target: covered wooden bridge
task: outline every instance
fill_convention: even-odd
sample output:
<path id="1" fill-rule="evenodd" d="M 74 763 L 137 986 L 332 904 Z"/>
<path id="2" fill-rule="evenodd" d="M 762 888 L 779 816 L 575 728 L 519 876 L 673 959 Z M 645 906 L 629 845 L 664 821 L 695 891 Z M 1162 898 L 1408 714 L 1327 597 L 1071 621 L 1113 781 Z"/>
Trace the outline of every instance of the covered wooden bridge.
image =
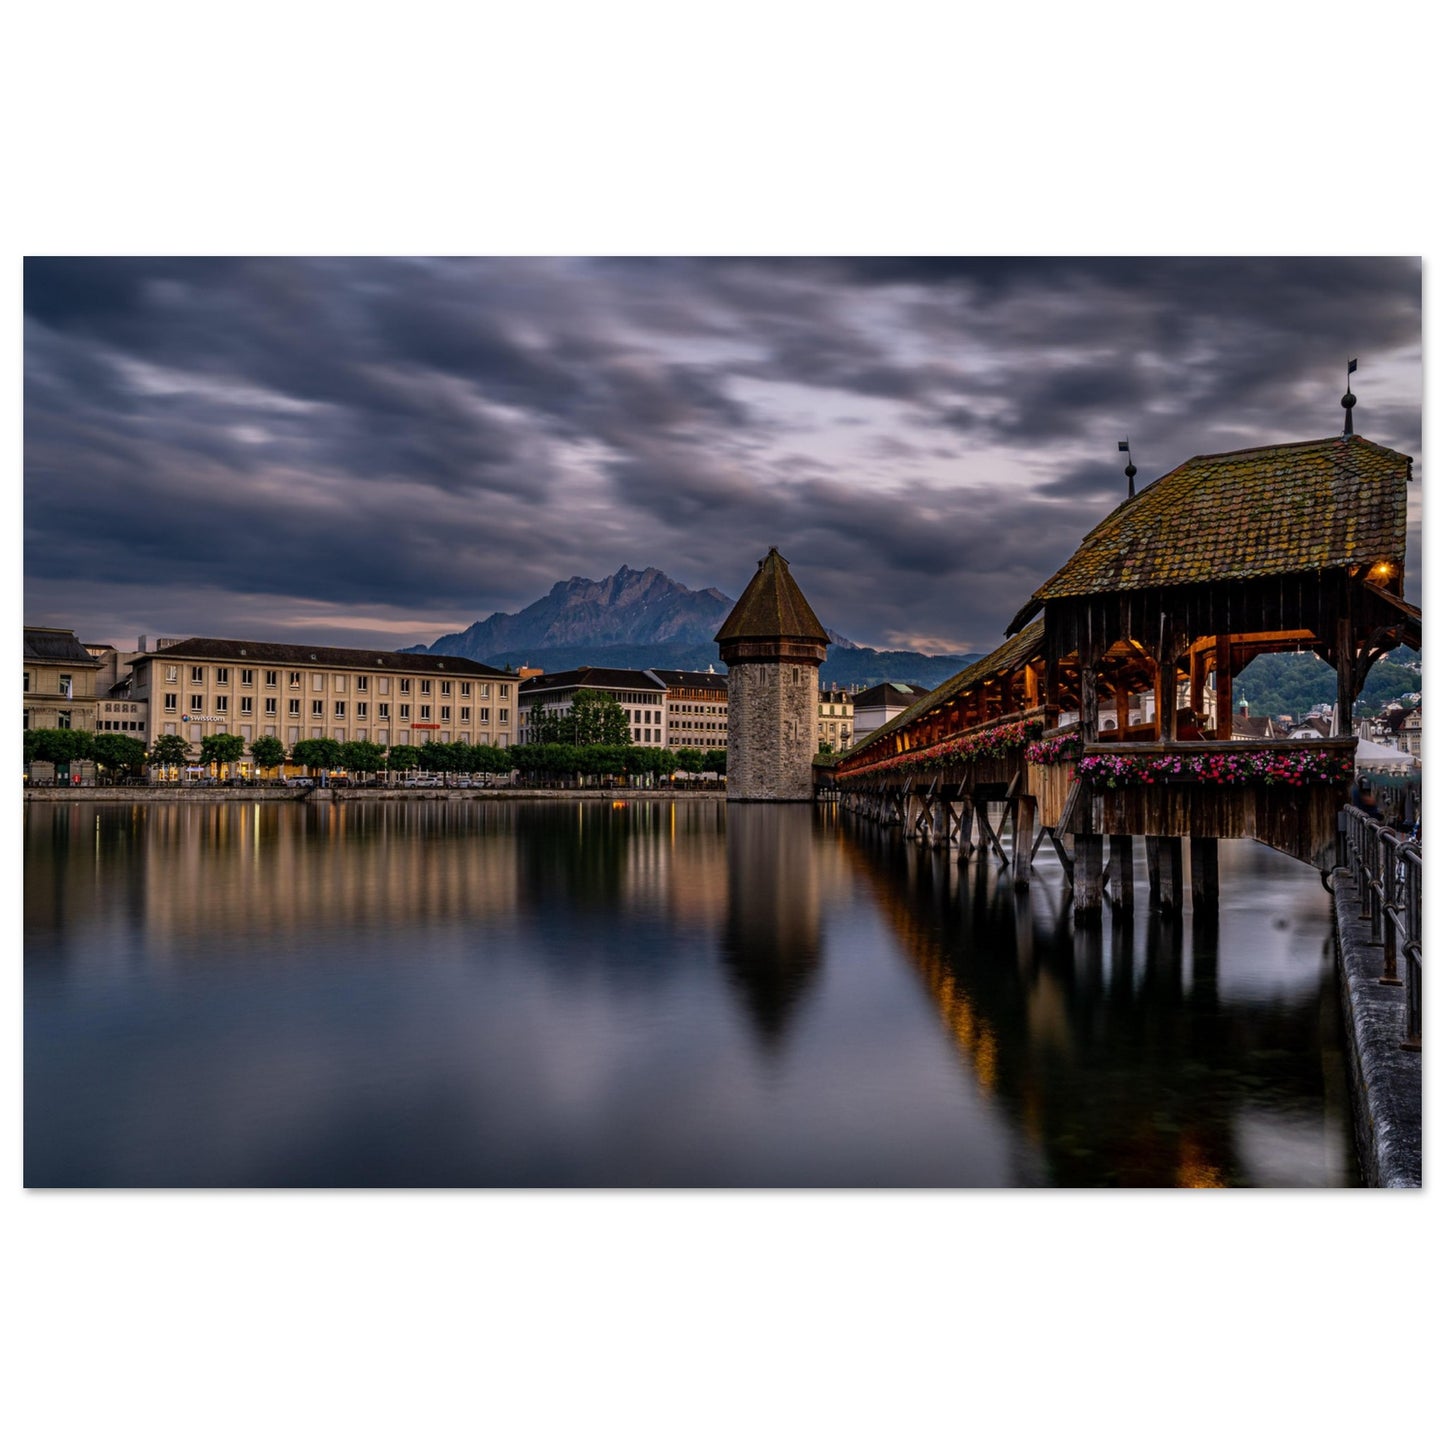
<path id="1" fill-rule="evenodd" d="M 1334 861 L 1338 815 L 1353 771 L 1352 709 L 1371 664 L 1399 644 L 1420 645 L 1421 613 L 1402 599 L 1410 458 L 1347 432 L 1344 436 L 1193 458 L 1126 500 L 1088 534 L 1068 562 L 1036 591 L 1014 620 L 1004 644 L 860 742 L 836 764 L 831 781 L 849 810 L 967 855 L 977 841 L 1013 865 L 1015 886 L 1027 887 L 1034 853 L 1046 838 L 1057 850 L 1073 884 L 1076 915 L 1097 914 L 1105 885 L 1104 840 L 1110 839 L 1109 877 L 1117 902 L 1132 904 L 1133 839 L 1143 835 L 1155 899 L 1166 909 L 1181 905 L 1183 839 L 1190 840 L 1195 904 L 1217 902 L 1217 838 L 1254 838 L 1326 871 Z M 1233 680 L 1257 655 L 1278 651 L 1312 651 L 1337 671 L 1333 738 L 1305 742 L 1236 737 Z M 1003 802 L 1014 845 L 1008 859 L 985 805 Z"/>

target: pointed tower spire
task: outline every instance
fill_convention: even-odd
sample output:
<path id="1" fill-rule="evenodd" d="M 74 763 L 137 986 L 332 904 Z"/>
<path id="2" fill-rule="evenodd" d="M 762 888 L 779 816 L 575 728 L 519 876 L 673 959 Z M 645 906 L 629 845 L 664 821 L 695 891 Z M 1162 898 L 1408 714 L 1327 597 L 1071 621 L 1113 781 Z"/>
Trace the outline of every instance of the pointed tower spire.
<path id="1" fill-rule="evenodd" d="M 790 572 L 787 560 L 772 546 L 715 637 L 728 672 L 727 798 L 731 802 L 809 802 L 813 796 L 812 760 L 818 741 L 818 669 L 827 652 L 828 636 Z"/>

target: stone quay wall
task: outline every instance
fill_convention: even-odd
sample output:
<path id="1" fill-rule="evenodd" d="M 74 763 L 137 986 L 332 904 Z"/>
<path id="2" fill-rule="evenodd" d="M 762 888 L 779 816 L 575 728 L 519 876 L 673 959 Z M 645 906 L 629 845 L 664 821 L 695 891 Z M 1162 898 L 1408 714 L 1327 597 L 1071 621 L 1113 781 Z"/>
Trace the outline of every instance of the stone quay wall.
<path id="1" fill-rule="evenodd" d="M 728 737 L 727 796 L 730 801 L 811 801 L 814 794 L 812 760 L 817 747 L 818 666 L 805 662 L 735 662 L 728 671 Z"/>

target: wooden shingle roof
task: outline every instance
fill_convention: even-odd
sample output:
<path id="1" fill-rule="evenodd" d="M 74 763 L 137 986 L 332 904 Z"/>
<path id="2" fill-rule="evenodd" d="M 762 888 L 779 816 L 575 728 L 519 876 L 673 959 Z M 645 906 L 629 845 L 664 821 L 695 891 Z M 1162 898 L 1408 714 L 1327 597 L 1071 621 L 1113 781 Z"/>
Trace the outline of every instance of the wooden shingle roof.
<path id="1" fill-rule="evenodd" d="M 1407 488 L 1412 458 L 1353 435 L 1194 457 L 1116 508 L 1087 535 L 1068 562 L 1036 591 L 1009 629 L 1014 631 L 1049 599 L 1347 567 L 1383 560 L 1404 560 Z"/>
<path id="2" fill-rule="evenodd" d="M 799 639 L 827 644 L 828 636 L 791 574 L 787 560 L 773 546 L 760 562 L 757 571 L 714 638 L 717 643 L 746 640 Z"/>
<path id="3" fill-rule="evenodd" d="M 985 657 L 967 667 L 878 728 L 868 733 L 844 758 L 862 754 L 881 739 L 890 736 L 930 711 L 998 674 L 1012 671 L 1042 649 L 1044 636 L 1044 622 L 1037 619 Z"/>

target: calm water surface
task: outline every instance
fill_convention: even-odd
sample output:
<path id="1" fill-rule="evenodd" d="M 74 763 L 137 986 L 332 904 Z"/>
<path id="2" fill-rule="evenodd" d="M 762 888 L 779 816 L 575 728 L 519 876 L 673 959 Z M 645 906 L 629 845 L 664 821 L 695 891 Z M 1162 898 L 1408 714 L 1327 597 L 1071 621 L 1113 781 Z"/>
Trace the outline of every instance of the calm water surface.
<path id="1" fill-rule="evenodd" d="M 25 827 L 25 1172 L 27 1186 L 691 1186 L 1350 1185 L 1356 1183 L 1326 896 L 1313 872 L 1252 844 L 1221 845 L 1222 908 L 1215 924 L 1138 914 L 1075 933 L 1056 863 L 1018 903 L 1005 874 L 920 850 L 824 808 L 663 799 L 643 802 L 354 801 L 341 804 L 27 804 Z"/>

